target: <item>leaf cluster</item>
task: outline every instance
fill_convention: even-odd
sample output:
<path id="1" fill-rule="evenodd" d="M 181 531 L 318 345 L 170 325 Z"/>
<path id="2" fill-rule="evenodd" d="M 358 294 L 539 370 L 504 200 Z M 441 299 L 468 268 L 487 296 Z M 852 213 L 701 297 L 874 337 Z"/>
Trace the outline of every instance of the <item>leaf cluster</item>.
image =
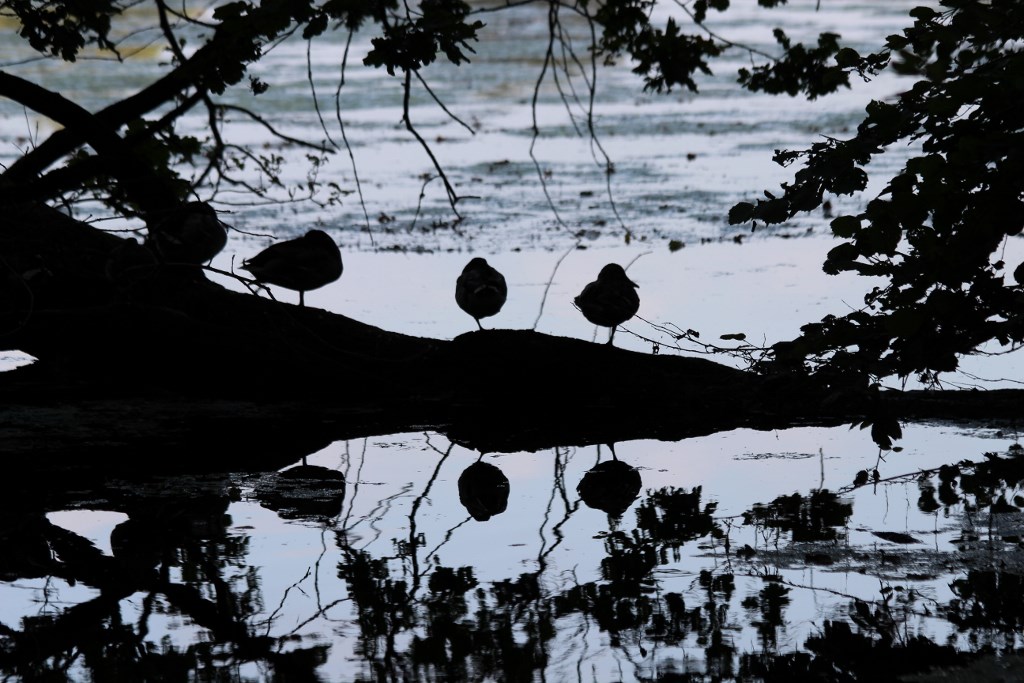
<path id="1" fill-rule="evenodd" d="M 471 7 L 461 0 L 422 0 L 419 6 L 419 16 L 392 23 L 386 22 L 382 23 L 383 35 L 372 39 L 372 48 L 365 58 L 364 63 L 369 66 L 384 67 L 391 76 L 397 71 L 415 71 L 434 62 L 442 51 L 452 64 L 459 65 L 470 60 L 465 52 L 474 52 L 468 43 L 477 40 L 477 33 L 485 25 L 480 21 L 466 22 Z"/>
<path id="2" fill-rule="evenodd" d="M 723 48 L 710 38 L 683 33 L 675 19 L 669 18 L 664 29 L 656 28 L 650 24 L 649 14 L 655 3 L 651 0 L 615 0 L 602 5 L 595 14 L 595 20 L 603 29 L 595 49 L 597 54 L 604 57 L 605 63 L 612 63 L 625 52 L 636 62 L 633 72 L 643 77 L 645 90 L 658 92 L 669 91 L 675 86 L 686 86 L 691 92 L 698 89 L 694 77 L 698 71 L 711 76 L 708 59 L 718 56 Z"/>
<path id="3" fill-rule="evenodd" d="M 110 37 L 111 17 L 121 13 L 127 6 L 133 4 L 128 0 L 71 0 L 63 2 L 42 2 L 38 0 L 7 0 L 0 3 L 0 16 L 14 16 L 20 23 L 19 35 L 29 43 L 36 51 L 73 62 L 87 45 L 93 45 L 102 50 L 117 51 Z"/>
<path id="4" fill-rule="evenodd" d="M 877 69 L 880 64 L 860 57 L 854 50 L 840 47 L 838 33 L 821 33 L 816 47 L 807 47 L 801 43 L 794 44 L 782 29 L 776 28 L 773 34 L 785 53 L 776 59 L 747 47 L 733 43 L 718 36 L 704 26 L 708 10 L 727 11 L 731 0 L 697 0 L 685 10 L 696 26 L 696 32 L 686 32 L 674 18 L 668 17 L 664 28 L 655 27 L 650 20 L 656 0 L 611 0 L 600 5 L 593 17 L 602 30 L 593 49 L 609 65 L 625 54 L 635 62 L 634 72 L 642 77 L 645 91 L 668 92 L 674 87 L 683 86 L 695 93 L 698 89 L 696 74 L 712 75 L 710 61 L 731 49 L 744 49 L 762 63 L 739 71 L 738 81 L 749 90 L 773 93 L 805 94 L 812 99 L 849 85 L 848 74 L 853 70 L 865 76 Z M 760 7 L 771 8 L 785 4 L 785 0 L 757 0 Z M 839 60 L 839 64 L 831 64 L 833 56 Z"/>

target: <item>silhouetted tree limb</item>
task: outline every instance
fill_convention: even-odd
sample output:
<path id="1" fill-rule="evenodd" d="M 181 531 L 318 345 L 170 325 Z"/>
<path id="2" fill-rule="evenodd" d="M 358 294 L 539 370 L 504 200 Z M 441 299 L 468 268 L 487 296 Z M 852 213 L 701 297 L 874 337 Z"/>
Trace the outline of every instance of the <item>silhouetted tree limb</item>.
<path id="1" fill-rule="evenodd" d="M 150 266 L 126 281 L 108 276 L 106 261 L 124 241 L 43 206 L 8 210 L 0 238 L 5 280 L 0 318 L 0 349 L 19 349 L 38 357 L 39 363 L 0 375 L 0 427 L 6 454 L 48 455 L 18 464 L 81 467 L 215 469 L 280 467 L 337 439 L 426 428 L 442 432 L 458 443 L 488 451 L 534 450 L 555 445 L 601 443 L 640 438 L 676 439 L 739 427 L 768 428 L 906 418 L 1018 419 L 1022 392 L 882 393 L 845 378 L 786 373 L 764 376 L 697 358 L 647 354 L 524 330 L 490 330 L 462 335 L 451 341 L 404 336 L 318 309 L 303 308 L 228 290 L 205 279 L 197 267 Z M 140 447 L 151 456 L 139 461 Z"/>

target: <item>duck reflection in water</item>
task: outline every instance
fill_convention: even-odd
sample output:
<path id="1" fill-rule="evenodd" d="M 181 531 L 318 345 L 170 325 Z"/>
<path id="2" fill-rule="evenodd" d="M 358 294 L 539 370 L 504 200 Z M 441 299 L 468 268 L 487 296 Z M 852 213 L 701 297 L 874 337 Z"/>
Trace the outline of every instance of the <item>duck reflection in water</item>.
<path id="1" fill-rule="evenodd" d="M 488 264 L 486 260 L 480 257 L 475 257 L 466 265 L 456 282 L 455 299 L 459 307 L 474 318 L 480 330 L 484 329 L 479 319 L 492 316 L 498 313 L 507 299 L 507 287 L 505 279 L 500 272 Z"/>
<path id="2" fill-rule="evenodd" d="M 304 307 L 304 292 L 316 289 L 339 279 L 343 271 L 342 257 L 338 246 L 328 234 L 320 230 L 310 230 L 304 236 L 274 244 L 244 261 L 241 267 L 251 273 L 257 282 L 264 285 L 271 284 L 299 292 L 299 306 Z"/>
<path id="3" fill-rule="evenodd" d="M 263 507 L 273 510 L 283 519 L 311 519 L 337 517 L 341 512 L 346 490 L 346 484 L 344 476 L 336 470 L 315 465 L 307 465 L 303 456 L 303 464 L 278 472 L 274 472 L 263 476 L 254 488 L 255 496 Z"/>
<path id="4" fill-rule="evenodd" d="M 612 460 L 597 464 L 584 475 L 577 487 L 577 492 L 585 504 L 589 507 L 603 511 L 614 517 L 620 517 L 638 497 L 642 484 L 640 475 L 637 469 L 617 459 L 613 446 L 609 444 L 612 454 Z"/>
<path id="5" fill-rule="evenodd" d="M 625 270 L 619 264 L 609 263 L 602 268 L 595 281 L 588 283 L 574 301 L 575 306 L 580 310 L 588 321 L 596 325 L 611 328 L 607 344 L 611 345 L 617 326 L 632 318 L 639 310 L 639 297 L 636 291 L 638 285 L 627 277 Z"/>
<path id="6" fill-rule="evenodd" d="M 458 479 L 459 500 L 476 521 L 487 521 L 493 516 L 506 511 L 509 493 L 509 480 L 497 466 L 479 460 L 465 469 Z"/>

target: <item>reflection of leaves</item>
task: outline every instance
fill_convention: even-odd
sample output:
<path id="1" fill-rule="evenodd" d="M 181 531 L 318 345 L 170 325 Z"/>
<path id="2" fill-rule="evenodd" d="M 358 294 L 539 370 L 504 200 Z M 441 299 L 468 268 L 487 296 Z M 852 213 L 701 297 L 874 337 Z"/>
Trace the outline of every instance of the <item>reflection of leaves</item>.
<path id="1" fill-rule="evenodd" d="M 967 628 L 996 629 L 1010 633 L 1019 632 L 1024 626 L 1024 576 L 1006 571 L 970 571 L 966 577 L 952 582 L 949 586 L 958 597 L 949 603 L 947 615 L 950 621 L 963 629 Z"/>
<path id="2" fill-rule="evenodd" d="M 722 593 L 728 599 L 735 588 L 734 577 L 731 573 L 719 574 L 714 574 L 707 570 L 702 570 L 698 576 L 698 584 L 713 593 Z"/>
<path id="3" fill-rule="evenodd" d="M 647 594 L 628 596 L 619 592 L 614 585 L 591 582 L 571 589 L 555 599 L 556 616 L 574 613 L 585 614 L 593 618 L 601 629 L 611 635 L 614 643 L 618 641 L 618 634 L 631 631 L 641 631 L 657 608 L 657 600 Z M 682 623 L 681 619 L 677 622 L 677 627 Z"/>
<path id="4" fill-rule="evenodd" d="M 477 581 L 474 576 L 471 567 L 462 567 L 456 570 L 446 567 L 438 567 L 430 577 L 428 586 L 433 598 L 438 600 L 449 601 L 464 594 L 469 590 L 477 586 Z"/>
<path id="5" fill-rule="evenodd" d="M 456 570 L 448 567 L 438 567 L 431 576 L 428 583 L 430 595 L 427 601 L 427 616 L 431 627 L 425 635 L 414 636 L 411 653 L 414 661 L 417 665 L 431 664 L 440 667 L 450 667 L 454 662 L 458 670 L 473 650 L 474 625 L 463 620 L 467 612 L 465 594 L 478 585 L 471 567 L 462 567 Z"/>
<path id="6" fill-rule="evenodd" d="M 427 609 L 417 620 L 409 654 L 414 669 L 405 669 L 397 680 L 531 680 L 532 673 L 544 667 L 544 642 L 555 634 L 549 611 L 544 609 L 536 574 L 523 574 L 518 579 L 495 582 L 488 591 L 479 587 L 470 567 L 455 569 L 441 567 L 434 572 L 429 582 L 430 595 L 426 602 Z M 385 653 L 381 665 L 392 666 L 392 659 L 405 653 Z M 465 600 L 470 594 L 477 598 L 477 604 L 471 615 Z"/>
<path id="7" fill-rule="evenodd" d="M 686 635 L 688 622 L 685 602 L 682 595 L 670 592 L 664 595 L 663 602 L 661 609 L 652 615 L 650 634 L 657 639 L 670 644 L 680 643 Z M 694 610 L 696 614 L 694 621 L 699 623 L 699 610 Z"/>
<path id="8" fill-rule="evenodd" d="M 493 585 L 494 605 L 488 605 L 482 597 L 475 613 L 476 621 L 474 628 L 472 658 L 477 664 L 478 676 L 452 676 L 446 680 L 530 680 L 534 671 L 542 670 L 547 660 L 544 645 L 555 633 L 550 611 L 544 607 L 537 574 L 527 573 L 517 578 L 498 582 Z"/>
<path id="9" fill-rule="evenodd" d="M 1021 455 L 1022 451 L 1011 446 L 1004 457 L 994 453 L 984 453 L 985 460 L 980 462 L 964 461 L 954 465 L 944 465 L 938 469 L 924 474 L 919 479 L 918 483 L 921 493 L 917 506 L 924 512 L 933 512 L 941 507 L 947 508 L 961 504 L 970 509 L 980 510 L 987 508 L 992 513 L 1004 513 L 1017 512 L 1024 502 L 1016 492 L 1024 482 L 1024 459 Z"/>
<path id="10" fill-rule="evenodd" d="M 728 602 L 735 587 L 732 575 L 702 571 L 698 583 L 707 590 L 707 602 L 688 611 L 682 596 L 676 592 L 659 596 L 651 591 L 651 572 L 660 565 L 669 562 L 668 549 L 677 549 L 686 542 L 716 532 L 717 528 L 711 516 L 717 506 L 714 502 L 701 506 L 701 487 L 689 491 L 668 487 L 651 493 L 637 508 L 638 528 L 631 533 L 614 531 L 604 536 L 606 557 L 601 561 L 601 572 L 605 583 L 592 582 L 572 588 L 554 599 L 557 617 L 576 612 L 591 616 L 610 636 L 613 645 L 617 645 L 623 632 L 645 633 L 667 643 L 680 643 L 690 630 L 699 633 L 702 642 L 713 642 L 708 652 L 723 654 L 732 650 L 721 641 L 720 631 L 714 626 L 723 620 L 727 605 L 717 605 L 721 598 Z"/>
<path id="11" fill-rule="evenodd" d="M 700 502 L 703 487 L 697 486 L 689 492 L 669 486 L 653 492 L 637 509 L 637 527 L 651 540 L 670 547 L 676 548 L 689 541 L 708 535 L 718 529 L 711 515 L 717 508 L 717 503 L 711 502 L 701 507 Z"/>
<path id="12" fill-rule="evenodd" d="M 783 625 L 783 611 L 790 602 L 789 595 L 790 589 L 777 581 L 769 581 L 759 593 L 756 598 L 752 597 L 743 601 L 743 606 L 749 609 L 758 610 L 761 620 L 752 620 L 752 624 L 756 626 L 763 647 L 766 651 L 775 647 L 777 641 L 776 630 Z"/>
<path id="13" fill-rule="evenodd" d="M 836 540 L 839 535 L 836 527 L 845 526 L 853 511 L 852 503 L 825 489 L 814 491 L 808 498 L 796 493 L 789 496 L 780 496 L 768 505 L 758 504 L 743 514 L 745 524 L 755 524 L 792 533 L 792 541 L 797 542 Z"/>
<path id="14" fill-rule="evenodd" d="M 639 534 L 628 535 L 622 532 L 612 532 L 606 537 L 605 544 L 607 555 L 601 562 L 602 576 L 607 580 L 619 585 L 620 590 L 626 593 L 640 592 L 640 583 L 649 578 L 649 574 L 659 563 L 658 549 L 655 544 L 639 537 Z"/>
<path id="15" fill-rule="evenodd" d="M 910 673 L 949 666 L 957 662 L 956 651 L 950 646 L 940 646 L 923 636 L 913 636 L 898 644 L 885 637 L 877 638 L 861 633 L 854 633 L 850 624 L 846 622 L 825 620 L 821 634 L 809 637 L 805 644 L 806 648 L 813 653 L 821 663 L 816 662 L 812 669 L 817 669 L 824 678 L 817 677 L 810 680 L 848 681 L 879 680 L 890 681 Z M 825 664 L 827 669 L 821 669 L 821 664 Z"/>
<path id="16" fill-rule="evenodd" d="M 387 560 L 374 558 L 365 551 L 352 551 L 349 561 L 339 565 L 338 577 L 348 582 L 348 591 L 356 607 L 359 627 L 363 644 L 364 655 L 371 658 L 379 654 L 386 646 L 377 640 L 390 637 L 400 630 L 411 627 L 414 621 L 407 584 L 404 580 L 393 580 L 389 573 Z"/>

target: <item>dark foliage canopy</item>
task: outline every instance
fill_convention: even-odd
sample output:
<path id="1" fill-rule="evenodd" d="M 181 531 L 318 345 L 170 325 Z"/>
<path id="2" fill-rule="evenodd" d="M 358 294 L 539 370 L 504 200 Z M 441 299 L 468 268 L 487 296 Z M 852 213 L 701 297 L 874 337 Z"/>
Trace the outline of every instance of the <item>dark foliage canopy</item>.
<path id="1" fill-rule="evenodd" d="M 944 0 L 939 8 L 918 7 L 910 12 L 915 22 L 901 34 L 888 36 L 884 50 L 864 57 L 847 48 L 836 53 L 837 63 L 865 75 L 886 67 L 919 79 L 894 102 L 872 101 L 855 135 L 847 140 L 830 138 L 799 151 L 779 150 L 774 159 L 782 165 L 801 164 L 782 194 L 732 207 L 730 221 L 775 224 L 820 206 L 827 195 L 850 195 L 866 189 L 869 161 L 896 145 L 911 145 L 915 152 L 879 195 L 869 200 L 861 213 L 836 217 L 830 224 L 834 235 L 844 241 L 828 252 L 823 269 L 832 275 L 847 271 L 884 278 L 887 283 L 870 291 L 862 309 L 805 326 L 798 340 L 774 348 L 776 361 L 792 362 L 808 357 L 835 370 L 881 377 L 918 375 L 927 382 L 958 367 L 958 357 L 992 341 L 1004 349 L 1018 349 L 1024 340 L 1024 264 L 1003 262 L 1001 249 L 1024 228 L 1024 197 L 1021 99 L 1024 94 L 1024 54 L 1019 50 L 1024 28 L 1024 8 L 1017 2 L 976 3 L 965 0 Z"/>

